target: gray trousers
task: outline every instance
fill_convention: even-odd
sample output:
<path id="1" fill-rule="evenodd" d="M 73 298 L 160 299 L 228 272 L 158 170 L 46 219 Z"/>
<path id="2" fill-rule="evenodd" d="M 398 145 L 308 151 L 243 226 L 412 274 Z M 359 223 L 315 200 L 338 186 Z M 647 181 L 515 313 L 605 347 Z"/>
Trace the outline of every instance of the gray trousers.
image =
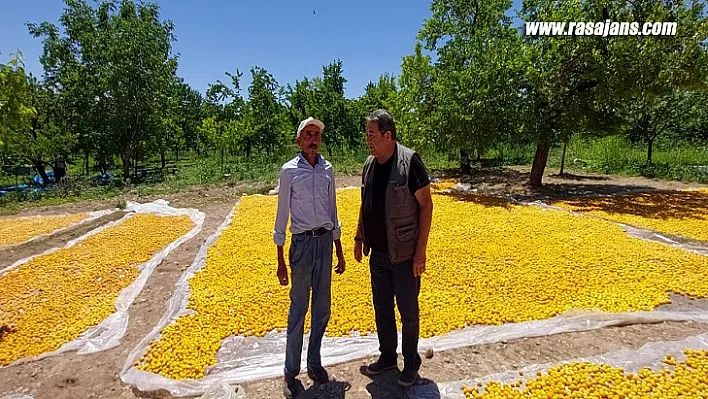
<path id="1" fill-rule="evenodd" d="M 312 290 L 312 306 L 311 327 L 307 355 L 307 365 L 321 366 L 320 346 L 330 317 L 333 239 L 332 232 L 316 237 L 299 235 L 292 235 L 289 257 L 291 272 L 290 306 L 288 316 L 285 370 L 285 376 L 295 377 L 300 373 L 305 320 L 310 300 L 310 290 Z"/>

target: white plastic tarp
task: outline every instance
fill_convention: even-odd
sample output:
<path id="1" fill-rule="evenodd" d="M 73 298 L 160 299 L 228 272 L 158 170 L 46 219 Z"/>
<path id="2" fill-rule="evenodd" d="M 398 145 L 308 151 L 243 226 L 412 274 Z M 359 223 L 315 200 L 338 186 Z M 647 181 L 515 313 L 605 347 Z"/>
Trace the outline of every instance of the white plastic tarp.
<path id="1" fill-rule="evenodd" d="M 0 249 L 5 249 L 22 245 L 29 243 L 42 238 L 54 235 L 67 230 L 72 229 L 75 227 L 95 220 L 118 211 L 117 207 L 116 209 L 112 209 L 97 211 L 90 212 L 87 217 L 79 221 L 53 231 L 35 236 L 23 242 L 4 246 L 0 244 Z M 38 215 L 40 216 L 32 216 L 13 219 L 11 220 L 34 218 L 41 218 L 46 216 Z M 63 216 L 70 216 L 67 214 Z"/>
<path id="2" fill-rule="evenodd" d="M 135 369 L 133 364 L 146 352 L 151 341 L 160 337 L 160 331 L 180 317 L 191 312 L 185 309 L 189 295 L 188 279 L 204 266 L 207 250 L 219 237 L 224 229 L 231 223 L 236 207 L 217 230 L 201 247 L 193 263 L 178 282 L 167 311 L 153 331 L 144 338 L 128 356 L 121 374 L 122 381 L 144 391 L 165 389 L 175 396 L 199 396 L 209 389 L 209 393 L 222 392 L 221 396 L 210 396 L 215 399 L 228 399 L 231 393 L 223 388 L 227 384 L 236 384 L 261 379 L 282 376 L 285 352 L 285 333 L 272 332 L 263 337 L 232 336 L 224 340 L 217 354 L 217 364 L 207 370 L 207 376 L 198 380 L 172 380 L 159 375 Z M 430 347 L 437 351 L 523 338 L 544 336 L 562 333 L 592 330 L 611 326 L 669 321 L 685 321 L 708 322 L 708 312 L 680 309 L 675 311 L 629 312 L 625 313 L 578 312 L 549 319 L 494 326 L 477 326 L 469 327 L 440 336 L 420 340 L 419 346 L 421 353 Z M 363 337 L 324 338 L 321 350 L 323 365 L 331 365 L 378 354 L 378 343 L 376 334 Z M 307 367 L 303 358 L 302 370 Z M 304 347 L 309 342 L 305 336 Z"/>
<path id="3" fill-rule="evenodd" d="M 471 380 L 466 380 L 437 384 L 437 389 L 440 393 L 440 398 L 449 399 L 464 399 L 462 386 L 475 387 L 480 383 L 485 384 L 491 381 L 507 383 L 520 380 L 525 381 L 534 377 L 538 371 L 544 372 L 557 365 L 578 362 L 585 362 L 597 364 L 606 364 L 616 368 L 622 368 L 627 372 L 636 373 L 645 366 L 657 371 L 666 366 L 662 361 L 665 356 L 670 354 L 680 361 L 685 360 L 684 349 L 703 350 L 708 349 L 708 334 L 703 334 L 677 341 L 664 341 L 649 343 L 637 350 L 625 349 L 587 358 L 578 358 L 555 363 L 540 364 L 530 365 L 521 369 L 493 374 L 482 378 Z M 519 372 L 523 372 L 524 377 L 520 377 Z"/>
<path id="4" fill-rule="evenodd" d="M 55 355 L 68 351 L 76 351 L 80 354 L 87 354 L 105 350 L 118 346 L 127 328 L 128 320 L 128 309 L 143 288 L 150 275 L 155 269 L 172 251 L 183 243 L 195 236 L 201 231 L 205 217 L 204 213 L 194 209 L 172 208 L 166 200 L 157 200 L 150 203 L 140 203 L 128 201 L 125 211 L 128 213 L 122 218 L 99 227 L 76 239 L 69 242 L 62 248 L 54 248 L 37 255 L 22 259 L 0 272 L 5 272 L 20 266 L 37 257 L 46 255 L 64 249 L 69 248 L 92 236 L 119 224 L 138 214 L 154 214 L 162 216 L 189 216 L 194 226 L 189 232 L 167 245 L 158 252 L 148 261 L 138 266 L 140 273 L 135 281 L 121 291 L 115 303 L 116 311 L 97 325 L 90 328 L 78 338 L 63 345 L 55 351 L 45 353 L 32 358 L 19 359 L 6 367 Z"/>

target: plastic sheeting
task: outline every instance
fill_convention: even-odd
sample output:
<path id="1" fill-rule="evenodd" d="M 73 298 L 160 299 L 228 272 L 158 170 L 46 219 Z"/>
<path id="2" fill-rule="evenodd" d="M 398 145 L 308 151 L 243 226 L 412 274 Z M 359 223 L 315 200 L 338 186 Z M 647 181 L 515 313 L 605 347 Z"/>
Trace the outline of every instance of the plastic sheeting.
<path id="1" fill-rule="evenodd" d="M 236 384 L 254 380 L 282 376 L 285 346 L 285 335 L 272 333 L 263 338 L 251 337 L 231 337 L 225 340 L 217 355 L 218 363 L 208 371 L 208 376 L 199 380 L 171 380 L 161 376 L 134 369 L 131 363 L 145 352 L 148 341 L 142 342 L 129 357 L 122 374 L 123 381 L 145 391 L 166 389 L 176 396 L 196 396 L 206 391 L 221 392 L 221 396 L 212 396 L 213 399 L 230 399 L 229 392 L 223 389 L 224 384 Z M 612 326 L 670 321 L 694 321 L 708 323 L 707 312 L 685 311 L 667 312 L 655 311 L 610 314 L 590 312 L 573 316 L 559 316 L 551 319 L 496 326 L 480 326 L 470 327 L 440 336 L 420 340 L 419 349 L 423 353 L 428 347 L 438 351 L 524 338 L 598 329 Z M 335 338 L 324 338 L 322 348 L 322 358 L 324 366 L 358 359 L 378 354 L 378 342 L 375 334 L 367 337 Z M 306 336 L 304 346 L 308 346 Z M 401 347 L 399 334 L 399 353 Z"/>
<path id="2" fill-rule="evenodd" d="M 30 395 L 26 394 L 11 394 L 4 396 L 0 397 L 0 399 L 32 399 L 34 398 Z"/>
<path id="3" fill-rule="evenodd" d="M 204 378 L 197 380 L 172 380 L 159 375 L 135 369 L 132 365 L 147 351 L 150 341 L 160 338 L 160 331 L 180 317 L 191 312 L 185 309 L 189 295 L 188 281 L 205 263 L 208 248 L 219 238 L 225 228 L 230 224 L 235 212 L 235 207 L 217 230 L 201 247 L 193 263 L 178 282 L 175 292 L 164 315 L 153 331 L 144 338 L 129 355 L 121 372 L 122 381 L 144 391 L 165 389 L 175 396 L 198 396 L 208 391 L 211 399 L 232 399 L 233 392 L 228 389 L 229 384 L 236 384 L 261 379 L 282 376 L 285 352 L 285 333 L 272 332 L 263 337 L 232 336 L 224 340 L 217 354 L 217 364 L 209 368 Z M 494 326 L 478 326 L 468 327 L 440 336 L 419 340 L 419 348 L 422 353 L 429 348 L 439 351 L 468 346 L 493 343 L 508 340 L 590 330 L 619 325 L 657 323 L 665 321 L 694 321 L 708 323 L 708 312 L 691 310 L 614 313 L 606 313 L 587 311 L 577 311 L 549 319 Z M 357 336 L 342 338 L 324 337 L 321 353 L 323 365 L 331 365 L 378 354 L 378 342 L 376 334 L 363 337 Z M 302 370 L 307 366 L 303 358 Z M 304 348 L 308 341 L 305 336 Z M 399 352 L 401 347 L 399 334 Z"/>
<path id="4" fill-rule="evenodd" d="M 237 205 L 235 205 L 229 214 L 217 229 L 200 248 L 193 262 L 178 281 L 173 295 L 170 300 L 167 310 L 153 330 L 144 338 L 138 344 L 128 356 L 121 374 L 122 382 L 135 386 L 142 391 L 158 390 L 163 388 L 169 390 L 174 396 L 196 396 L 204 394 L 211 399 L 234 399 L 233 389 L 228 389 L 228 385 L 217 378 L 205 383 L 198 381 L 185 380 L 181 381 L 174 381 L 159 375 L 138 370 L 133 367 L 134 363 L 146 352 L 151 341 L 155 339 L 159 339 L 161 330 L 172 323 L 180 317 L 191 313 L 186 307 L 190 293 L 188 280 L 199 270 L 204 266 L 208 249 L 221 235 L 224 229 L 228 227 L 235 213 Z"/>
<path id="5" fill-rule="evenodd" d="M 666 366 L 662 361 L 667 354 L 671 354 L 679 361 L 685 360 L 684 349 L 704 350 L 708 349 L 708 334 L 702 334 L 677 341 L 664 341 L 649 343 L 638 350 L 624 349 L 597 356 L 585 358 L 578 358 L 557 363 L 537 364 L 531 365 L 518 370 L 508 371 L 473 380 L 464 380 L 438 384 L 437 388 L 440 393 L 440 398 L 447 399 L 464 399 L 462 386 L 476 387 L 480 381 L 483 386 L 490 381 L 506 382 L 525 381 L 534 377 L 538 371 L 544 372 L 550 368 L 558 365 L 579 362 L 587 362 L 597 364 L 606 364 L 616 368 L 622 368 L 627 372 L 636 373 L 644 367 L 649 367 L 656 371 Z M 519 377 L 520 371 L 527 377 Z"/>
<path id="6" fill-rule="evenodd" d="M 76 239 L 69 242 L 62 248 L 54 248 L 37 255 L 20 260 L 3 271 L 18 267 L 36 257 L 46 255 L 64 249 L 69 248 L 92 236 L 119 224 L 138 214 L 154 214 L 162 216 L 189 216 L 194 226 L 189 232 L 169 244 L 158 252 L 148 261 L 138 266 L 140 273 L 135 281 L 121 291 L 116 299 L 115 306 L 116 311 L 97 325 L 90 328 L 78 338 L 63 345 L 55 351 L 44 353 L 35 357 L 17 360 L 6 367 L 55 355 L 68 351 L 76 351 L 80 354 L 87 354 L 105 350 L 118 346 L 127 328 L 128 322 L 128 309 L 143 288 L 149 277 L 155 269 L 172 251 L 183 243 L 197 235 L 201 231 L 205 217 L 204 213 L 194 209 L 172 208 L 166 200 L 157 200 L 153 202 L 141 204 L 136 202 L 128 201 L 125 211 L 129 212 L 122 218 L 99 227 Z"/>
<path id="7" fill-rule="evenodd" d="M 26 244 L 45 237 L 51 236 L 64 231 L 71 229 L 75 227 L 95 220 L 118 211 L 117 207 L 116 209 L 112 209 L 97 211 L 90 212 L 88 216 L 84 219 L 78 222 L 73 223 L 67 226 L 57 229 L 53 231 L 35 236 L 23 242 L 4 246 L 0 244 L 0 249 L 6 249 Z M 26 218 L 39 218 L 44 217 L 40 215 L 38 216 L 31 216 Z M 0 269 L 0 274 L 2 271 Z"/>

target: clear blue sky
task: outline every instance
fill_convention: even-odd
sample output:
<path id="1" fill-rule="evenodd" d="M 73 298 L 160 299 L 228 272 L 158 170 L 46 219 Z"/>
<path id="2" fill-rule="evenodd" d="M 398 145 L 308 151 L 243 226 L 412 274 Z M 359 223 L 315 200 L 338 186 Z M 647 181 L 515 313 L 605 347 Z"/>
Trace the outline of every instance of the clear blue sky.
<path id="1" fill-rule="evenodd" d="M 199 2 L 188 0 L 160 0 L 161 18 L 174 21 L 177 41 L 173 45 L 173 51 L 179 54 L 179 74 L 193 87 L 203 93 L 209 84 L 218 80 L 229 81 L 224 72 L 238 69 L 244 72 L 244 96 L 250 80 L 249 67 L 256 65 L 266 68 L 283 86 L 305 76 L 312 77 L 320 75 L 322 66 L 339 58 L 343 63 L 347 97 L 355 97 L 361 95 L 367 82 L 376 80 L 384 72 L 399 74 L 402 56 L 412 52 L 416 34 L 430 13 L 428 0 L 365 0 L 349 1 L 315 0 L 279 0 L 249 1 L 205 0 Z M 40 75 L 43 71 L 38 59 L 42 50 L 41 41 L 30 36 L 24 23 L 49 21 L 56 23 L 64 7 L 63 0 L 0 0 L 0 60 L 6 61 L 8 56 L 19 49 L 24 54 L 26 66 L 33 74 Z M 517 6 L 521 0 L 513 0 Z"/>

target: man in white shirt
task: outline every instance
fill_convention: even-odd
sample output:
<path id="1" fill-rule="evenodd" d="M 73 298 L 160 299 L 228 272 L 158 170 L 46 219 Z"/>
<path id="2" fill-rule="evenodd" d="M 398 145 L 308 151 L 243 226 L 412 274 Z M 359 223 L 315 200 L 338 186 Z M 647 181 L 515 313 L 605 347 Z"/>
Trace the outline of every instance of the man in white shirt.
<path id="1" fill-rule="evenodd" d="M 282 286 L 288 285 L 288 273 L 284 256 L 285 230 L 290 217 L 291 243 L 289 253 L 291 273 L 290 305 L 288 316 L 284 387 L 284 395 L 289 398 L 297 395 L 302 388 L 296 379 L 300 371 L 305 319 L 309 304 L 310 290 L 312 290 L 312 315 L 307 357 L 308 376 L 316 383 L 326 383 L 330 377 L 321 364 L 320 347 L 330 317 L 332 252 L 334 243 L 338 260 L 336 272 L 341 275 L 345 269 L 345 261 L 340 241 L 341 227 L 337 214 L 336 193 L 333 166 L 318 153 L 324 124 L 319 120 L 308 118 L 300 123 L 297 132 L 297 144 L 302 150 L 297 156 L 283 165 L 280 172 L 278 195 L 278 206 L 273 239 L 277 247 L 278 266 L 277 275 Z"/>

